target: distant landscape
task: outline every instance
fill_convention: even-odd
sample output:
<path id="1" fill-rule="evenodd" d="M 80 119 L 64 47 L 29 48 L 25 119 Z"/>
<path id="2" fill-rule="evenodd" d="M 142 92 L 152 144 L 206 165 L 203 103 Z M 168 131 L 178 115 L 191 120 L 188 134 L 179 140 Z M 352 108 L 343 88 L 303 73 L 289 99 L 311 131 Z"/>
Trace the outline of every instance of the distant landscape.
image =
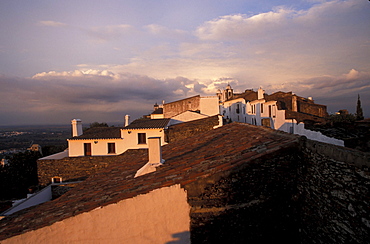
<path id="1" fill-rule="evenodd" d="M 30 147 L 33 144 L 39 144 L 42 148 L 50 146 L 56 146 L 61 148 L 67 148 L 67 140 L 71 135 L 71 129 L 70 125 L 40 125 L 36 126 L 0 126 L 0 159 L 10 154 L 23 151 Z"/>

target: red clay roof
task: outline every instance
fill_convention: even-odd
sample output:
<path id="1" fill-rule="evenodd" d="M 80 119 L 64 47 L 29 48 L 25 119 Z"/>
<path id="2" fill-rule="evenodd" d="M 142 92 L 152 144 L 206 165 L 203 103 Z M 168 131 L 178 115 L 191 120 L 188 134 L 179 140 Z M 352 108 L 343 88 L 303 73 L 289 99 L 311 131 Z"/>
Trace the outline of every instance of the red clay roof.
<path id="1" fill-rule="evenodd" d="M 117 160 L 99 173 L 90 177 L 85 181 L 59 198 L 35 207 L 18 212 L 0 221 L 0 240 L 32 230 L 40 228 L 79 214 L 90 211 L 98 207 L 107 205 L 142 194 L 147 193 L 155 189 L 180 183 L 184 187 L 189 184 L 195 183 L 211 175 L 228 172 L 229 170 L 236 169 L 254 159 L 277 151 L 283 148 L 293 146 L 298 142 L 299 136 L 273 130 L 268 128 L 255 126 L 247 124 L 232 123 L 222 127 L 176 142 L 165 145 L 162 150 L 165 161 L 164 165 L 159 167 L 155 172 L 134 178 L 135 172 L 148 161 L 147 150 L 129 150 L 121 156 L 117 156 Z"/>

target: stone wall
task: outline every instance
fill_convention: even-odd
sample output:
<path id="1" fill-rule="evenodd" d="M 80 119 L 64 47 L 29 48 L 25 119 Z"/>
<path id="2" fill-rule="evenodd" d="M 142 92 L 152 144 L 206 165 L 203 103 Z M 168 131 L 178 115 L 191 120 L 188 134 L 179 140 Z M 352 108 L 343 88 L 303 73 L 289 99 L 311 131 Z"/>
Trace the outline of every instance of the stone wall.
<path id="1" fill-rule="evenodd" d="M 44 186 L 50 183 L 52 177 L 62 177 L 62 181 L 68 181 L 81 180 L 85 179 L 89 176 L 108 166 L 112 162 L 122 161 L 123 162 L 129 160 L 130 154 L 130 149 L 124 154 L 115 156 L 111 156 L 75 157 L 67 157 L 62 159 L 48 160 L 38 160 L 37 163 L 38 172 L 39 184 Z"/>
<path id="2" fill-rule="evenodd" d="M 280 242 L 299 243 L 367 243 L 370 239 L 370 165 L 369 154 L 341 147 L 309 140 L 302 138 L 299 146 L 293 146 L 245 163 L 233 171 L 211 176 L 186 186 L 188 193 L 188 201 L 191 206 L 191 243 L 276 243 Z"/>
<path id="3" fill-rule="evenodd" d="M 191 243 L 298 243 L 299 232 L 296 203 L 292 198 L 296 197 L 297 167 L 296 162 L 302 160 L 297 148 L 287 148 L 272 156 L 267 155 L 257 160 L 249 161 L 231 172 L 225 172 L 220 175 L 215 175 L 194 183 L 187 187 L 189 202 L 191 206 Z"/>
<path id="4" fill-rule="evenodd" d="M 300 166 L 298 171 L 299 179 L 297 186 L 299 191 L 300 201 L 299 212 L 300 210 L 301 243 L 367 243 L 370 239 L 370 174 L 369 170 L 370 162 L 370 155 L 362 152 L 309 140 L 302 142 L 302 147 L 305 157 L 304 163 Z"/>
<path id="5" fill-rule="evenodd" d="M 166 142 L 170 143 L 176 141 L 181 140 L 194 135 L 207 131 L 212 130 L 215 126 L 219 125 L 219 121 L 218 114 L 214 116 L 210 117 L 182 123 L 178 124 L 172 125 L 165 131 L 165 134 Z"/>
<path id="6" fill-rule="evenodd" d="M 200 96 L 198 95 L 192 97 L 177 101 L 169 103 L 164 104 L 163 107 L 164 118 L 170 118 L 188 110 L 195 111 L 200 110 Z"/>
<path id="7" fill-rule="evenodd" d="M 326 107 L 325 105 L 315 104 L 310 102 L 298 101 L 298 112 L 300 112 L 310 114 L 321 117 L 325 117 L 327 116 Z"/>

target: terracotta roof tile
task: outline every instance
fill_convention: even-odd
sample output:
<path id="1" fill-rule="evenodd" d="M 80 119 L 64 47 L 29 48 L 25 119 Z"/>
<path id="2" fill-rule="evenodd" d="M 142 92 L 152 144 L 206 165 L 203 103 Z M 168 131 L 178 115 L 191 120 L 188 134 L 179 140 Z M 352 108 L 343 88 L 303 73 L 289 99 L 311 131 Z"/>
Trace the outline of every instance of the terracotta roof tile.
<path id="1" fill-rule="evenodd" d="M 72 216 L 93 210 L 97 207 L 103 206 L 136 196 L 140 194 L 144 194 L 157 188 L 179 184 L 184 187 L 189 184 L 194 184 L 199 180 L 215 174 L 224 174 L 229 169 L 237 168 L 264 154 L 295 145 L 298 141 L 299 136 L 280 132 L 267 128 L 245 124 L 231 123 L 231 124 L 176 142 L 171 143 L 162 147 L 163 157 L 165 161 L 164 165 L 159 166 L 155 172 L 134 178 L 136 171 L 144 165 L 148 160 L 147 150 L 130 150 L 116 158 L 114 162 L 97 174 L 93 175 L 68 192 L 57 199 L 29 209 L 24 210 L 7 217 L 0 221 L 0 240 L 34 229 L 43 227 Z M 262 154 L 257 150 L 263 150 Z"/>

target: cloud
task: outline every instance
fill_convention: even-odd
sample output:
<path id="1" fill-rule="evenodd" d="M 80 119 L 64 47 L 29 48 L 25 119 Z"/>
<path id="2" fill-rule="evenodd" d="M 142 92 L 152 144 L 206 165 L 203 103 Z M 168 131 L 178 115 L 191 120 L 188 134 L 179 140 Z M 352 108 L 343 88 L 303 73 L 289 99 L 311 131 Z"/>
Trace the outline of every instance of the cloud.
<path id="1" fill-rule="evenodd" d="M 153 35 L 157 36 L 158 37 L 176 39 L 182 39 L 182 40 L 190 38 L 189 37 L 189 33 L 186 31 L 178 29 L 171 29 L 167 27 L 161 25 L 155 24 L 152 24 L 144 26 L 145 31 L 146 30 Z"/>
<path id="2" fill-rule="evenodd" d="M 132 32 L 134 30 L 133 26 L 126 24 L 119 24 L 121 25 L 116 25 L 98 26 L 92 27 L 85 29 L 81 29 L 86 32 L 89 36 L 98 41 L 101 42 L 118 39 L 122 36 Z"/>
<path id="3" fill-rule="evenodd" d="M 0 123 L 2 125 L 9 123 L 14 124 L 47 123 L 68 123 L 71 118 L 80 117 L 84 122 L 103 121 L 123 121 L 124 114 L 130 114 L 133 118 L 137 118 L 152 111 L 152 105 L 163 100 L 170 102 L 194 95 L 215 95 L 218 88 L 224 89 L 227 84 L 231 84 L 235 92 L 241 92 L 252 87 L 245 83 L 230 77 L 222 77 L 216 80 L 201 81 L 184 77 L 161 79 L 130 73 L 117 73 L 107 70 L 74 70 L 76 71 L 55 72 L 55 71 L 39 73 L 31 78 L 0 76 L 0 96 L 2 100 Z M 316 103 L 327 105 L 329 112 L 334 112 L 340 109 L 347 109 L 354 114 L 358 94 L 360 94 L 365 116 L 370 116 L 370 108 L 366 106 L 370 103 L 370 73 L 351 69 L 346 73 L 336 76 L 319 76 L 283 84 L 268 84 L 263 87 L 270 94 L 280 90 L 285 92 L 292 91 L 298 95 L 305 97 L 312 96 Z"/>
<path id="4" fill-rule="evenodd" d="M 47 117 L 49 121 L 56 123 L 60 121 L 83 115 L 87 118 L 97 117 L 104 113 L 107 118 L 103 120 L 112 120 L 113 115 L 123 117 L 125 113 L 130 113 L 134 117 L 138 117 L 151 111 L 154 103 L 164 100 L 168 102 L 184 98 L 184 97 L 198 94 L 204 86 L 197 81 L 182 77 L 170 78 L 162 80 L 140 75 L 129 73 L 121 73 L 117 74 L 106 70 L 74 70 L 76 71 L 55 72 L 55 71 L 39 73 L 30 78 L 21 78 L 4 76 L 0 76 L 0 86 L 5 88 L 0 91 L 3 102 L 0 113 L 9 119 L 9 117 L 15 110 L 20 115 L 28 117 L 32 114 L 37 114 L 41 117 Z M 0 119 L 0 124 L 4 124 L 4 117 Z"/>
<path id="5" fill-rule="evenodd" d="M 38 24 L 43 26 L 58 27 L 63 27 L 67 26 L 67 24 L 60 22 L 53 21 L 49 20 L 45 21 L 41 21 L 37 22 L 40 23 Z"/>

